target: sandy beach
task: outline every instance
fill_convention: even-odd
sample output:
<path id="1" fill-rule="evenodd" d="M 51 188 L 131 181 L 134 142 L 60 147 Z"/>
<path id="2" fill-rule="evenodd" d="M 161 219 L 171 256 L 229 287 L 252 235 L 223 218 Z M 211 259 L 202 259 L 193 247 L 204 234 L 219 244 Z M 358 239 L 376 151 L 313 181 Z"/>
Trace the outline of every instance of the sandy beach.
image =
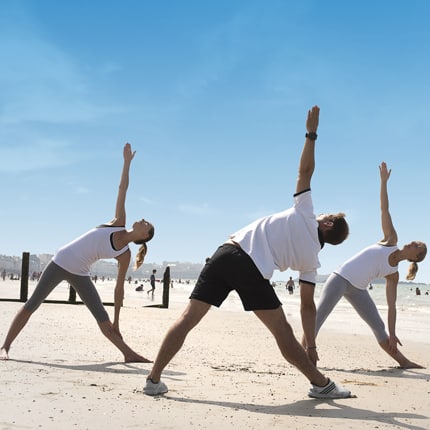
<path id="1" fill-rule="evenodd" d="M 355 397 L 341 400 L 324 401 L 307 398 L 308 383 L 301 373 L 282 359 L 273 339 L 253 314 L 241 311 L 232 301 L 223 308 L 211 310 L 206 318 L 190 334 L 183 348 L 166 369 L 163 379 L 170 389 L 166 395 L 153 398 L 141 393 L 151 364 L 123 364 L 121 355 L 102 335 L 88 310 L 82 305 L 46 303 L 37 311 L 10 350 L 10 360 L 0 362 L 0 429 L 7 429 L 210 429 L 397 429 L 424 430 L 430 428 L 430 314 L 416 310 L 399 312 L 398 334 L 404 345 L 402 351 L 410 358 L 424 365 L 426 369 L 402 370 L 380 349 L 371 335 L 356 315 L 344 308 L 335 311 L 320 333 L 318 340 L 321 370 L 334 380 L 350 388 Z M 183 310 L 187 294 L 182 288 L 172 288 L 169 310 L 147 306 L 161 301 L 161 288 L 157 288 L 154 302 L 144 293 L 137 294 L 131 285 L 127 291 L 121 318 L 122 334 L 129 345 L 152 360 L 167 329 Z M 0 339 L 4 338 L 9 325 L 21 303 L 0 301 Z M 299 309 L 296 302 L 284 297 L 286 314 L 297 335 L 301 337 Z M 0 282 L 0 297 L 7 297 L 11 291 L 10 281 Z M 65 287 L 59 287 L 55 293 L 66 297 Z M 113 308 L 108 306 L 108 311 L 112 316 Z"/>

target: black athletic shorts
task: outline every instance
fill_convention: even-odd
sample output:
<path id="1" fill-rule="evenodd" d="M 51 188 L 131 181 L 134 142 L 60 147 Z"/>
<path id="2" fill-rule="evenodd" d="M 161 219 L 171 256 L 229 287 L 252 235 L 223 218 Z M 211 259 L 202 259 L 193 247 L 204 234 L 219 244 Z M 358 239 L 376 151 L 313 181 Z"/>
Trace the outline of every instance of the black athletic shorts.
<path id="1" fill-rule="evenodd" d="M 269 280 L 265 279 L 259 271 L 250 257 L 240 247 L 230 244 L 222 244 L 205 265 L 200 274 L 194 289 L 191 294 L 190 299 L 196 299 L 215 306 L 219 307 L 233 289 L 237 292 L 246 311 L 277 309 L 281 304 Z"/>

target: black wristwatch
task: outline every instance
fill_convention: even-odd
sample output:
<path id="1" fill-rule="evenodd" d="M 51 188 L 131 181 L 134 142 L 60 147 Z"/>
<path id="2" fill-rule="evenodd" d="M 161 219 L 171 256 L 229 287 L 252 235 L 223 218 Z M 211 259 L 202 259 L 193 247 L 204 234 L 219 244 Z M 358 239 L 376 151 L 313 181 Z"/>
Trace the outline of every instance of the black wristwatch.
<path id="1" fill-rule="evenodd" d="M 316 134 L 318 133 L 312 132 L 307 132 L 305 135 L 306 138 L 310 138 L 309 139 L 314 141 L 317 140 L 318 135 Z"/>

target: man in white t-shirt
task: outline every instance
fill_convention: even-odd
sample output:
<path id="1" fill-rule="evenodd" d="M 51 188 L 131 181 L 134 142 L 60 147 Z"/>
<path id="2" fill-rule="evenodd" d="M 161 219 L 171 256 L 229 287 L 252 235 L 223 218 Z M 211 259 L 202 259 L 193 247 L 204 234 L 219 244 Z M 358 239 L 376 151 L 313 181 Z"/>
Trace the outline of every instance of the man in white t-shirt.
<path id="1" fill-rule="evenodd" d="M 144 392 L 149 395 L 158 395 L 167 392 L 167 387 L 160 379 L 163 370 L 181 347 L 188 333 L 203 317 L 213 305 L 219 307 L 233 289 L 237 292 L 245 310 L 254 312 L 272 333 L 285 359 L 299 369 L 312 384 L 308 394 L 310 397 L 327 398 L 342 398 L 350 396 L 350 391 L 337 385 L 324 376 L 316 367 L 317 356 L 315 344 L 315 316 L 314 291 L 317 270 L 320 266 L 317 255 L 325 243 L 338 244 L 344 241 L 348 234 L 348 226 L 342 214 L 315 216 L 311 197 L 310 184 L 315 165 L 314 156 L 316 135 L 319 119 L 319 108 L 315 105 L 308 113 L 306 124 L 307 131 L 305 143 L 301 155 L 293 207 L 285 211 L 261 218 L 233 234 L 214 254 L 204 266 L 191 295 L 189 304 L 181 317 L 168 332 L 162 344 L 152 370 L 148 376 Z M 304 331 L 306 351 L 296 339 L 286 318 L 280 302 L 270 282 L 274 270 L 286 271 L 288 268 L 299 271 L 302 323 Z"/>

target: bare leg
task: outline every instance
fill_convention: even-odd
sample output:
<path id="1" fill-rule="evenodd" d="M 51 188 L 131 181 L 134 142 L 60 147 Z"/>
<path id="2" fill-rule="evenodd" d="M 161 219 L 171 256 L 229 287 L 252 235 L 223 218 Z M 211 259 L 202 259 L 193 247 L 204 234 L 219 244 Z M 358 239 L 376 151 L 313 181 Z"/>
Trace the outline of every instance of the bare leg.
<path id="1" fill-rule="evenodd" d="M 148 363 L 152 362 L 152 361 L 142 356 L 131 349 L 123 340 L 121 335 L 113 327 L 112 323 L 108 320 L 101 323 L 98 323 L 101 331 L 124 355 L 124 360 L 126 363 L 133 362 L 139 362 Z"/>
<path id="2" fill-rule="evenodd" d="M 194 299 L 191 299 L 187 307 L 181 316 L 168 331 L 163 341 L 152 369 L 147 378 L 156 383 L 160 380 L 162 371 L 181 348 L 189 331 L 196 326 L 212 306 L 208 304 Z"/>
<path id="3" fill-rule="evenodd" d="M 254 311 L 257 317 L 263 322 L 273 335 L 284 358 L 290 363 L 299 369 L 307 378 L 313 384 L 322 387 L 328 383 L 328 379 L 314 366 L 303 348 L 294 336 L 291 326 L 287 321 L 281 306 L 273 310 L 264 310 Z"/>
<path id="4" fill-rule="evenodd" d="M 397 348 L 397 352 L 395 353 L 392 352 L 389 347 L 389 340 L 387 339 L 384 341 L 379 342 L 379 344 L 383 350 L 399 363 L 400 367 L 404 369 L 418 368 L 422 368 L 424 367 L 407 359 Z"/>
<path id="5" fill-rule="evenodd" d="M 23 306 L 18 312 L 12 322 L 6 337 L 3 344 L 0 349 L 0 360 L 9 360 L 9 357 L 8 353 L 11 345 L 15 339 L 17 337 L 28 321 L 32 313 L 32 312 L 28 311 Z"/>

